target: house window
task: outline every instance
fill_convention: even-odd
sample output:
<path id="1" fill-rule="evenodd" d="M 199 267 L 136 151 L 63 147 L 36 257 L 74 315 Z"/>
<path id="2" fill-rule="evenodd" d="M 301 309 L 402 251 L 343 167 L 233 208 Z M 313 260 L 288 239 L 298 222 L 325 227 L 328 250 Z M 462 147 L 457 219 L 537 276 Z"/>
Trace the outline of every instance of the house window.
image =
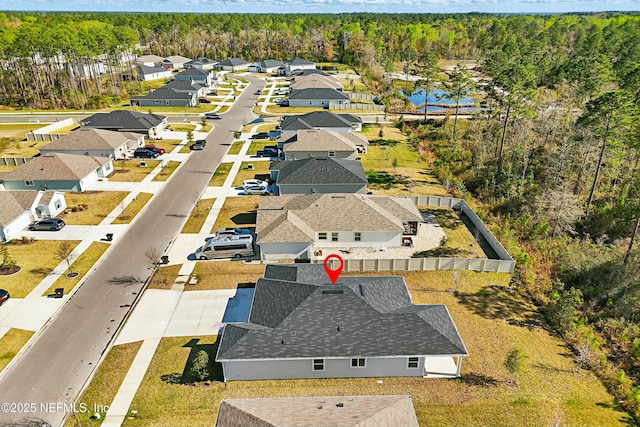
<path id="1" fill-rule="evenodd" d="M 25 185 L 28 186 L 35 186 L 35 185 L 34 181 L 30 180 L 25 180 Z"/>
<path id="2" fill-rule="evenodd" d="M 323 371 L 325 370 L 324 363 L 324 359 L 313 359 L 313 371 Z"/>
<path id="3" fill-rule="evenodd" d="M 419 366 L 419 358 L 417 357 L 409 357 L 408 359 L 407 368 L 410 369 L 417 369 Z"/>
<path id="4" fill-rule="evenodd" d="M 334 242 L 337 242 L 338 240 L 338 233 L 336 232 L 332 232 L 331 240 Z"/>
<path id="5" fill-rule="evenodd" d="M 366 367 L 366 359 L 364 358 L 352 358 L 351 361 L 351 367 L 354 368 L 362 368 Z"/>
<path id="6" fill-rule="evenodd" d="M 329 151 L 328 153 L 328 157 L 335 157 L 335 152 L 333 151 Z"/>
<path id="7" fill-rule="evenodd" d="M 327 233 L 325 232 L 322 232 L 318 233 L 318 240 L 327 240 Z"/>
<path id="8" fill-rule="evenodd" d="M 354 241 L 359 242 L 361 241 L 361 232 L 355 232 L 354 235 Z"/>

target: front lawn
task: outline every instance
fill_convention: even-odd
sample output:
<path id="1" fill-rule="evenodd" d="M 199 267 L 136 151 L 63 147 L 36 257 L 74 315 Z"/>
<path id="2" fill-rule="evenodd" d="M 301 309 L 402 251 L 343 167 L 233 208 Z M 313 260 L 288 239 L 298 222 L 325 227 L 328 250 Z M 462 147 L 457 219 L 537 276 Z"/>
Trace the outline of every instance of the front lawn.
<path id="1" fill-rule="evenodd" d="M 208 185 L 211 186 L 222 186 L 226 180 L 229 173 L 234 163 L 229 162 L 221 163 L 216 170 L 213 175 Z"/>
<path id="2" fill-rule="evenodd" d="M 184 123 L 180 123 L 178 124 L 171 124 L 167 126 L 167 129 L 178 132 L 188 132 L 189 130 L 193 131 L 197 128 L 194 124 Z"/>
<path id="3" fill-rule="evenodd" d="M 112 224 L 129 224 L 142 209 L 152 197 L 154 194 L 146 193 L 139 193 L 121 212 L 112 222 Z"/>
<path id="4" fill-rule="evenodd" d="M 42 296 L 46 296 L 52 294 L 56 288 L 64 288 L 65 294 L 70 292 L 90 270 L 98 260 L 110 246 L 108 243 L 100 242 L 92 242 L 90 246 L 71 264 L 71 268 L 67 269 L 43 294 Z M 79 273 L 76 277 L 70 278 L 65 277 L 68 271 Z"/>
<path id="5" fill-rule="evenodd" d="M 214 202 L 215 202 L 215 197 L 210 199 L 203 199 L 198 201 L 194 207 L 181 232 L 182 233 L 199 233 L 201 228 L 205 221 Z"/>
<path id="6" fill-rule="evenodd" d="M 114 172 L 109 178 L 110 181 L 121 182 L 141 182 L 160 162 L 160 160 L 153 159 L 142 159 L 134 158 L 136 159 L 119 160 L 114 162 Z"/>
<path id="7" fill-rule="evenodd" d="M 29 242 L 23 244 L 21 241 L 11 242 L 6 245 L 9 254 L 23 270 L 11 276 L 0 276 L 0 288 L 7 290 L 13 298 L 23 298 L 29 294 L 62 260 L 56 254 L 57 249 L 62 241 L 56 240 L 46 240 Z M 74 249 L 80 241 L 69 241 Z"/>
<path id="8" fill-rule="evenodd" d="M 232 185 L 235 187 L 242 186 L 244 180 L 255 179 L 259 179 L 265 181 L 269 179 L 269 162 L 263 161 L 258 161 L 256 162 L 243 162 L 236 176 Z M 249 164 L 253 164 L 253 169 L 248 169 Z"/>
<path id="9" fill-rule="evenodd" d="M 268 140 L 252 140 L 248 149 L 247 154 L 248 155 L 256 155 L 258 150 L 262 150 L 267 146 L 271 146 L 276 145 L 275 141 L 266 139 Z"/>
<path id="10" fill-rule="evenodd" d="M 175 281 L 178 276 L 182 264 L 174 264 L 172 265 L 162 265 L 157 268 L 151 278 L 149 282 L 148 288 L 153 289 L 171 289 Z"/>
<path id="11" fill-rule="evenodd" d="M 236 155 L 240 153 L 241 149 L 244 144 L 244 141 L 234 141 L 229 149 L 226 154 L 232 155 Z"/>
<path id="12" fill-rule="evenodd" d="M 33 331 L 21 330 L 23 329 L 10 328 L 0 339 L 0 373 L 5 368 L 20 350 L 28 341 L 34 333 Z"/>
<path id="13" fill-rule="evenodd" d="M 168 153 L 172 152 L 182 141 L 182 139 L 169 139 L 155 140 L 147 139 L 145 142 L 146 145 L 154 145 L 158 147 L 162 148 Z"/>
<path id="14" fill-rule="evenodd" d="M 175 161 L 162 161 L 161 165 L 164 165 L 160 171 L 151 181 L 161 181 L 159 182 L 167 181 L 172 174 L 179 166 L 181 162 Z"/>
<path id="15" fill-rule="evenodd" d="M 123 191 L 86 191 L 81 193 L 67 193 L 66 198 L 68 206 L 66 214 L 59 216 L 69 225 L 97 225 L 122 202 L 128 193 Z"/>
<path id="16" fill-rule="evenodd" d="M 192 276 L 197 276 L 197 283 L 194 285 L 189 285 L 185 286 L 185 290 L 206 290 L 229 289 L 236 289 L 239 285 L 244 286 L 253 286 L 256 282 L 264 273 L 264 265 L 256 264 L 244 264 L 240 261 L 202 261 L 196 263 Z"/>
<path id="17" fill-rule="evenodd" d="M 236 197 L 228 197 L 225 202 L 221 210 L 211 231 L 212 233 L 223 227 L 237 227 L 246 228 L 255 226 L 257 209 L 260 196 L 240 196 Z"/>

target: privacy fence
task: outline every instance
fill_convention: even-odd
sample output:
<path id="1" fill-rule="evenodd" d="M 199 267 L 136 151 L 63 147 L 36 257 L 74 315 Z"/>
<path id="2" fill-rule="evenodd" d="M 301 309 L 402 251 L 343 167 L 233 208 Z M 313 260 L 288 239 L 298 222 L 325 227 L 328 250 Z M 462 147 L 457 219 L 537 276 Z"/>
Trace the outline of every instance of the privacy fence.
<path id="1" fill-rule="evenodd" d="M 467 216 L 478 232 L 472 234 L 481 236 L 497 255 L 498 259 L 480 258 L 455 258 L 447 257 L 425 258 L 383 259 L 344 259 L 344 271 L 418 271 L 441 270 L 466 270 L 484 272 L 496 272 L 513 273 L 515 266 L 515 262 L 504 247 L 476 214 L 463 199 L 434 196 L 413 196 L 409 198 L 418 206 L 449 208 Z M 337 260 L 331 260 L 331 269 L 338 268 Z"/>

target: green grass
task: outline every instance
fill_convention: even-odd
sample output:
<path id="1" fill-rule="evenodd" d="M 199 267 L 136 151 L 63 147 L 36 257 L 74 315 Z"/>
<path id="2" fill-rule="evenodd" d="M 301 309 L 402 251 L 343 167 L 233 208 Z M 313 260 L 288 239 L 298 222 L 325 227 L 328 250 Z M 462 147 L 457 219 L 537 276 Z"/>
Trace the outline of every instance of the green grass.
<path id="1" fill-rule="evenodd" d="M 85 412 L 81 411 L 76 412 L 77 420 L 75 416 L 70 416 L 65 425 L 68 427 L 76 427 L 78 421 L 84 426 L 99 426 L 102 422 L 106 412 L 101 412 L 101 420 L 94 420 L 89 418 L 94 414 L 94 405 L 100 405 L 107 406 L 111 404 L 135 357 L 141 346 L 142 342 L 135 342 L 115 346 L 111 348 L 105 359 L 98 369 L 90 384 L 78 401 L 78 407 L 81 403 L 91 410 Z"/>
<path id="2" fill-rule="evenodd" d="M 0 340 L 0 373 L 5 368 L 20 350 L 28 341 L 34 333 L 33 331 L 21 330 L 23 329 L 10 328 Z"/>
<path id="3" fill-rule="evenodd" d="M 239 154 L 244 143 L 244 141 L 234 141 L 227 153 L 227 154 L 234 155 Z"/>
<path id="4" fill-rule="evenodd" d="M 124 209 L 112 222 L 112 224 L 129 224 L 142 209 L 152 197 L 154 194 L 146 193 L 139 193 Z"/>
<path id="5" fill-rule="evenodd" d="M 189 130 L 194 131 L 196 128 L 196 126 L 192 124 L 171 124 L 166 127 L 169 129 L 176 132 L 188 132 Z"/>
<path id="6" fill-rule="evenodd" d="M 263 161 L 256 162 L 243 162 L 240 169 L 233 182 L 233 186 L 241 186 L 244 180 L 255 179 L 268 180 L 269 176 L 269 162 Z M 253 169 L 251 170 L 247 169 L 249 164 L 253 164 Z"/>
<path id="7" fill-rule="evenodd" d="M 151 181 L 160 181 L 160 182 L 168 180 L 172 174 L 179 166 L 181 162 L 175 161 L 161 161 L 165 166 L 161 170 Z"/>
<path id="8" fill-rule="evenodd" d="M 213 175 L 208 185 L 211 186 L 222 186 L 226 180 L 230 170 L 233 165 L 230 161 L 225 163 L 221 163 L 216 170 Z"/>
<path id="9" fill-rule="evenodd" d="M 156 166 L 160 164 L 160 160 L 141 159 L 133 158 L 135 159 L 119 160 L 114 163 L 114 172 L 109 178 L 110 181 L 121 182 L 141 182 L 150 172 L 154 170 Z"/>
<path id="10" fill-rule="evenodd" d="M 181 232 L 182 233 L 199 233 L 215 200 L 214 197 L 210 199 L 203 199 L 199 201 L 198 206 L 198 210 L 194 207 Z"/>
<path id="11" fill-rule="evenodd" d="M 256 155 L 258 150 L 262 150 L 267 146 L 271 145 L 275 145 L 275 142 L 271 140 L 253 140 L 250 144 L 250 145 L 247 151 L 247 155 Z"/>
<path id="12" fill-rule="evenodd" d="M 13 298 L 24 298 L 62 261 L 55 253 L 61 241 L 57 240 L 45 240 L 26 243 L 17 241 L 6 244 L 10 255 L 23 270 L 11 276 L 0 276 L 0 288 L 7 290 Z M 75 249 L 79 241 L 69 241 Z"/>
<path id="13" fill-rule="evenodd" d="M 110 246 L 108 243 L 100 242 L 94 242 L 71 264 L 71 268 L 67 270 L 44 292 L 42 296 L 46 296 L 53 293 L 55 288 L 64 288 L 64 292 L 67 293 L 71 291 L 89 271 Z M 67 278 L 65 274 L 69 271 L 80 273 L 79 275 L 73 278 Z"/>
<path id="14" fill-rule="evenodd" d="M 7 157 L 32 157 L 36 155 L 41 147 L 49 143 L 49 141 L 26 141 L 26 134 L 27 132 L 41 128 L 48 124 L 0 124 L 0 156 Z"/>
<path id="15" fill-rule="evenodd" d="M 211 230 L 212 233 L 223 227 L 241 227 L 243 228 L 255 226 L 256 216 L 256 211 L 260 196 L 240 196 L 227 198 Z"/>
<path id="16" fill-rule="evenodd" d="M 445 245 L 419 255 L 430 257 L 434 256 L 455 257 L 485 258 L 486 255 L 469 230 L 459 218 L 451 209 L 444 208 L 424 207 L 420 207 L 421 212 L 427 212 L 433 214 L 436 218 L 447 238 Z"/>
<path id="17" fill-rule="evenodd" d="M 110 213 L 118 206 L 128 193 L 123 191 L 86 191 L 81 193 L 66 193 L 66 199 L 69 213 L 59 216 L 69 225 L 98 225 Z M 71 210 L 76 209 L 76 211 Z"/>

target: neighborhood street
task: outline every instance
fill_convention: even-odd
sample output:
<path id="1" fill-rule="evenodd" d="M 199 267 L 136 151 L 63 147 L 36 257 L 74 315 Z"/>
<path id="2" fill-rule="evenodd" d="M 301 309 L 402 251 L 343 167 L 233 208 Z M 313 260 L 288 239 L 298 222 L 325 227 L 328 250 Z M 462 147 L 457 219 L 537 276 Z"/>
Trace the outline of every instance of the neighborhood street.
<path id="1" fill-rule="evenodd" d="M 31 345 L 0 380 L 0 395 L 8 405 L 0 414 L 0 425 L 13 425 L 17 421 L 36 419 L 48 422 L 53 426 L 60 425 L 93 372 L 142 291 L 146 280 L 150 276 L 152 260 L 148 255 L 152 250 L 158 256 L 163 255 L 177 235 L 195 203 L 207 186 L 222 157 L 233 140 L 233 133 L 255 117 L 252 112 L 256 99 L 254 92 L 264 84 L 261 80 L 248 78 L 251 83 L 238 98 L 222 120 L 211 121 L 215 128 L 208 136 L 205 150 L 192 153 L 189 158 L 175 173 L 161 192 L 157 194 L 123 236 L 116 236 L 112 247 L 89 275 L 84 283 L 36 337 Z M 99 405 L 109 402 L 94 402 Z"/>

